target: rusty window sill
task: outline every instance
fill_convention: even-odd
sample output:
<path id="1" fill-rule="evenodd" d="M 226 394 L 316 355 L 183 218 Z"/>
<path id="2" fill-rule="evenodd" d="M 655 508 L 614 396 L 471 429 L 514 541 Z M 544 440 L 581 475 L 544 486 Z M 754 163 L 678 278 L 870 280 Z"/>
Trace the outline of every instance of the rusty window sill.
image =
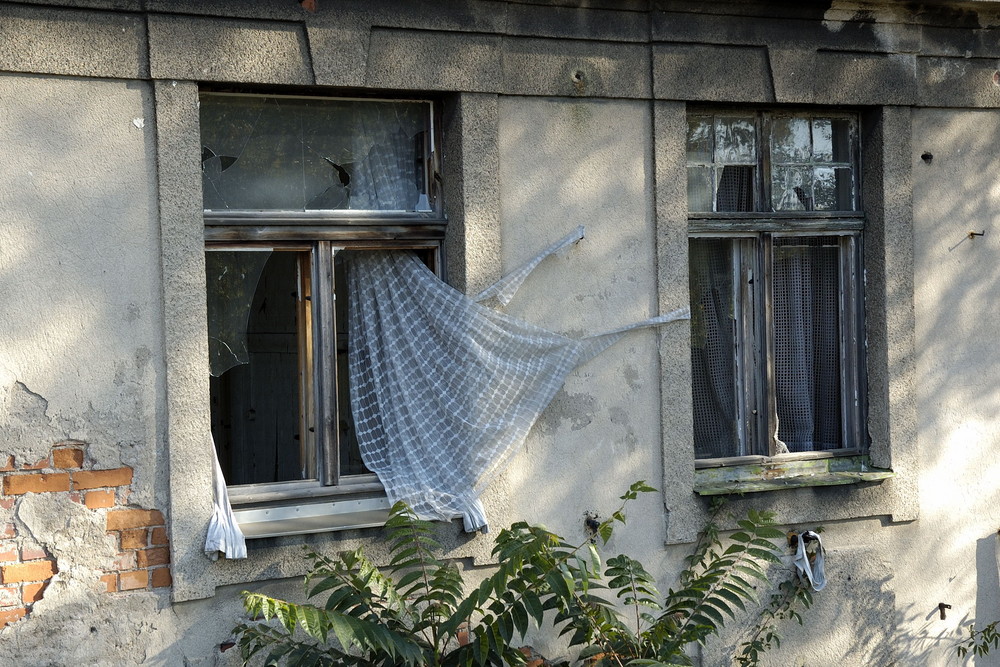
<path id="1" fill-rule="evenodd" d="M 785 461 L 701 469 L 695 470 L 694 492 L 700 495 L 720 495 L 738 493 L 751 493 L 792 488 L 830 486 L 876 482 L 895 476 L 894 471 L 872 467 L 867 456 L 852 456 L 810 460 Z"/>

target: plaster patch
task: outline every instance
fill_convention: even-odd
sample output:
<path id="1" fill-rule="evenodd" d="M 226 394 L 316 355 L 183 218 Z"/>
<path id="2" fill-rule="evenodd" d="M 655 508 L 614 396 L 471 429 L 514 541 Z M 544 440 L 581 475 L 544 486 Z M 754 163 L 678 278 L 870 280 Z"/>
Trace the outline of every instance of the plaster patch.
<path id="1" fill-rule="evenodd" d="M 557 432 L 564 421 L 569 421 L 571 431 L 578 431 L 588 426 L 592 421 L 597 408 L 597 400 L 593 395 L 581 393 L 577 394 L 568 393 L 565 388 L 561 388 L 539 418 L 535 426 L 543 435 L 551 435 Z"/>

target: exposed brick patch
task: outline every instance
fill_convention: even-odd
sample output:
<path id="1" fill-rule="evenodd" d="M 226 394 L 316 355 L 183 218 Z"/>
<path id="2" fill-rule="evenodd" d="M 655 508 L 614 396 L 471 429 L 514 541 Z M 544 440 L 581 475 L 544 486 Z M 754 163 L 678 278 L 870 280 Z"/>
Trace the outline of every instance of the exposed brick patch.
<path id="1" fill-rule="evenodd" d="M 130 529 L 121 531 L 121 539 L 120 543 L 121 549 L 141 549 L 146 547 L 148 543 L 147 536 L 149 530 L 143 527 L 138 529 Z"/>
<path id="2" fill-rule="evenodd" d="M 17 621 L 28 613 L 26 608 L 17 608 L 19 609 L 5 610 L 0 610 L 0 628 L 2 628 Z"/>
<path id="3" fill-rule="evenodd" d="M 37 560 L 0 566 L 0 583 L 6 584 L 44 581 L 51 578 L 58 570 L 54 560 Z"/>
<path id="4" fill-rule="evenodd" d="M 27 493 L 45 493 L 69 491 L 70 485 L 70 477 L 68 473 L 45 473 L 39 472 L 29 474 L 9 475 L 4 478 L 3 488 L 5 495 L 21 495 Z"/>
<path id="5" fill-rule="evenodd" d="M 34 463 L 18 463 L 14 456 L 0 454 L 0 510 L 12 511 L 24 495 L 30 493 L 62 493 L 67 499 L 105 516 L 107 533 L 118 541 L 120 552 L 106 570 L 100 573 L 95 583 L 108 594 L 158 589 L 171 586 L 169 543 L 164 517 L 161 511 L 128 506 L 134 470 L 127 466 L 105 469 L 88 464 L 85 442 L 64 441 L 55 444 L 48 456 Z M 30 614 L 34 604 L 42 599 L 53 576 L 59 572 L 57 562 L 43 547 L 31 540 L 19 538 L 15 523 L 0 521 L 0 629 Z"/>
<path id="6" fill-rule="evenodd" d="M 73 490 L 80 490 L 124 486 L 131 485 L 133 474 L 132 467 L 122 467 L 114 469 L 93 471 L 80 471 L 72 473 Z"/>
<path id="7" fill-rule="evenodd" d="M 88 492 L 84 496 L 84 502 L 85 506 L 91 509 L 109 508 L 114 506 L 116 501 L 115 491 L 112 489 L 101 489 Z"/>
<path id="8" fill-rule="evenodd" d="M 165 527 L 152 528 L 150 542 L 150 546 L 166 546 L 168 543 L 167 533 Z"/>
<path id="9" fill-rule="evenodd" d="M 21 466 L 21 470 L 39 470 L 44 469 L 50 467 L 50 457 L 46 457 L 33 464 L 25 464 Z"/>
<path id="10" fill-rule="evenodd" d="M 165 523 L 162 513 L 156 510 L 127 509 L 108 511 L 107 520 L 107 530 L 112 531 L 133 528 L 159 526 Z"/>
<path id="11" fill-rule="evenodd" d="M 24 584 L 22 588 L 22 600 L 24 604 L 32 604 L 43 598 L 43 590 L 48 586 L 48 582 L 39 582 L 41 583 Z"/>
<path id="12" fill-rule="evenodd" d="M 154 588 L 167 587 L 172 586 L 172 576 L 169 567 L 162 567 L 151 570 L 152 585 Z"/>
<path id="13" fill-rule="evenodd" d="M 53 449 L 52 456 L 53 467 L 57 469 L 78 469 L 83 467 L 84 461 L 84 452 L 81 447 L 73 446 Z"/>
<path id="14" fill-rule="evenodd" d="M 119 576 L 119 584 L 120 590 L 124 591 L 140 589 L 145 589 L 149 582 L 149 571 L 144 569 L 131 571 L 121 572 Z"/>
<path id="15" fill-rule="evenodd" d="M 162 547 L 139 550 L 137 553 L 137 563 L 139 568 L 147 568 L 170 563 L 169 549 Z"/>

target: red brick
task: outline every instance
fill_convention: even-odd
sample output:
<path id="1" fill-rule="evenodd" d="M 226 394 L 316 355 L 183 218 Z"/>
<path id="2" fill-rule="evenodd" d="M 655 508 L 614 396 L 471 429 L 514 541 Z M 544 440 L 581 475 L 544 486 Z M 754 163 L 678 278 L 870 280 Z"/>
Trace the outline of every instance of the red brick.
<path id="1" fill-rule="evenodd" d="M 114 469 L 106 470 L 80 471 L 72 473 L 74 490 L 81 490 L 108 487 L 126 486 L 132 483 L 133 472 L 131 467 L 122 467 Z"/>
<path id="2" fill-rule="evenodd" d="M 5 611 L 0 612 L 0 628 L 2 628 L 17 621 L 21 618 L 26 615 L 28 609 L 22 608 Z"/>
<path id="3" fill-rule="evenodd" d="M 135 570 L 133 571 L 123 572 L 119 575 L 120 589 L 122 591 L 146 588 L 148 581 L 148 570 Z"/>
<path id="4" fill-rule="evenodd" d="M 84 504 L 91 509 L 106 508 L 113 507 L 115 503 L 115 491 L 112 489 L 99 489 L 101 490 L 90 491 L 85 494 L 84 499 Z"/>
<path id="5" fill-rule="evenodd" d="M 82 449 L 74 447 L 66 448 L 54 449 L 52 455 L 53 467 L 57 469 L 77 469 L 83 467 L 84 457 L 84 453 Z"/>
<path id="6" fill-rule="evenodd" d="M 21 466 L 21 470 L 36 470 L 43 469 L 49 467 L 49 457 L 46 457 L 33 464 L 25 464 Z"/>
<path id="7" fill-rule="evenodd" d="M 5 523 L 0 525 L 0 539 L 10 538 L 15 537 L 17 533 L 16 528 L 13 523 Z"/>
<path id="8" fill-rule="evenodd" d="M 110 573 L 100 577 L 100 581 L 105 584 L 106 589 L 105 592 L 112 593 L 118 591 L 118 574 Z"/>
<path id="9" fill-rule="evenodd" d="M 83 504 L 84 501 L 83 496 L 80 492 L 70 492 L 69 497 L 72 502 L 79 504 Z"/>
<path id="10" fill-rule="evenodd" d="M 42 581 L 50 578 L 58 571 L 55 562 L 51 560 L 36 560 L 23 563 L 7 565 L 0 567 L 0 580 L 5 584 L 24 582 Z"/>
<path id="11" fill-rule="evenodd" d="M 150 544 L 153 546 L 164 546 L 168 544 L 168 539 L 165 527 L 157 527 L 152 529 Z"/>
<path id="12" fill-rule="evenodd" d="M 48 558 L 48 555 L 43 548 L 35 545 L 29 545 L 25 546 L 23 545 L 21 549 L 21 561 L 28 561 Z"/>
<path id="13" fill-rule="evenodd" d="M 127 509 L 110 511 L 107 516 L 107 530 L 118 530 L 141 527 L 163 525 L 165 522 L 162 513 L 157 510 Z"/>
<path id="14" fill-rule="evenodd" d="M 33 474 L 9 475 L 4 478 L 3 486 L 5 495 L 18 495 L 30 493 L 69 491 L 69 473 L 35 473 Z"/>
<path id="15" fill-rule="evenodd" d="M 18 553 L 16 548 L 10 547 L 12 548 L 3 548 L 3 550 L 0 550 L 0 563 L 14 562 L 19 560 Z"/>
<path id="16" fill-rule="evenodd" d="M 31 604 L 42 599 L 44 590 L 47 586 L 49 582 L 41 582 L 43 583 L 27 584 L 23 585 L 22 594 L 23 604 Z"/>
<path id="17" fill-rule="evenodd" d="M 15 585 L 11 586 L 0 586 L 0 607 L 9 607 L 16 606 L 21 604 L 21 597 L 20 586 Z"/>
<path id="18" fill-rule="evenodd" d="M 5 464 L 0 467 L 0 472 L 8 472 L 14 470 L 15 463 L 15 459 L 13 455 L 9 455 L 6 460 Z"/>
<path id="19" fill-rule="evenodd" d="M 170 562 L 169 550 L 163 546 L 159 548 L 145 549 L 137 552 L 137 566 L 143 568 L 166 564 Z"/>
<path id="20" fill-rule="evenodd" d="M 169 567 L 164 567 L 150 570 L 153 588 L 167 587 L 172 585 L 172 579 L 170 569 Z"/>
<path id="21" fill-rule="evenodd" d="M 7 509 L 7 510 L 12 509 L 15 503 L 16 499 L 14 498 L 4 498 L 0 500 L 0 508 Z"/>
<path id="22" fill-rule="evenodd" d="M 138 529 L 130 529 L 121 531 L 121 550 L 134 549 L 141 549 L 146 547 L 148 543 L 147 538 L 148 529 L 144 528 Z"/>
<path id="23" fill-rule="evenodd" d="M 137 560 L 135 551 L 126 551 L 119 554 L 113 562 L 110 569 L 117 570 L 128 570 L 135 569 Z"/>

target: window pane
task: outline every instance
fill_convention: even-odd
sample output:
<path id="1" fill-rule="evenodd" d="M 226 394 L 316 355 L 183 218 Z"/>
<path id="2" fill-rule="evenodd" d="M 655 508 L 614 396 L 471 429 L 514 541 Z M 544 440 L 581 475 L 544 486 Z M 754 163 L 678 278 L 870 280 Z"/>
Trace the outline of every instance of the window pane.
<path id="1" fill-rule="evenodd" d="M 731 165 L 722 167 L 717 173 L 719 178 L 717 185 L 716 206 L 716 211 L 725 212 L 745 212 L 754 210 L 754 166 L 735 166 Z"/>
<path id="2" fill-rule="evenodd" d="M 835 210 L 846 211 L 853 210 L 853 182 L 851 168 L 841 168 L 817 167 L 814 171 L 814 184 L 815 210 Z"/>
<path id="3" fill-rule="evenodd" d="M 778 437 L 791 452 L 818 451 L 842 447 L 841 400 L 841 342 L 839 265 L 840 249 L 838 236 L 776 239 L 774 243 L 773 276 L 773 305 L 775 397 L 779 422 Z"/>
<path id="4" fill-rule="evenodd" d="M 755 123 L 752 117 L 718 117 L 716 121 L 715 154 L 715 162 L 719 164 L 755 164 L 757 155 Z"/>
<path id="5" fill-rule="evenodd" d="M 303 436 L 303 421 L 300 408 L 301 368 L 299 361 L 300 333 L 298 270 L 299 252 L 276 252 L 210 251 L 208 280 L 209 302 L 217 304 L 210 309 L 210 331 L 216 330 L 215 318 L 240 325 L 231 328 L 242 338 L 240 354 L 235 356 L 236 362 L 210 381 L 212 432 L 228 484 L 250 484 L 304 479 L 307 474 L 308 458 L 305 451 L 309 438 Z M 262 258 L 266 260 L 257 273 L 245 272 L 245 289 L 241 293 L 249 296 L 249 309 L 244 298 L 230 300 L 215 286 L 226 283 L 225 275 L 244 271 L 246 265 L 258 263 Z"/>
<path id="6" fill-rule="evenodd" d="M 690 117 L 688 123 L 687 146 L 687 163 L 698 163 L 707 164 L 713 162 L 713 120 L 711 116 Z"/>
<path id="7" fill-rule="evenodd" d="M 713 171 L 711 167 L 689 167 L 687 171 L 687 195 L 689 211 L 713 211 L 712 186 L 711 178 Z"/>
<path id="8" fill-rule="evenodd" d="M 801 163 L 811 161 L 812 151 L 810 136 L 810 125 L 808 119 L 802 118 L 778 117 L 773 120 L 771 128 L 771 145 L 772 161 L 777 164 L 788 163 Z"/>
<path id="9" fill-rule="evenodd" d="M 340 475 L 355 475 L 369 472 L 362 459 L 356 433 L 350 394 L 350 379 L 348 355 L 348 312 L 350 307 L 346 273 L 349 262 L 344 262 L 344 252 L 339 252 L 335 257 L 336 327 L 337 369 L 338 379 L 337 395 L 338 401 L 338 440 Z"/>
<path id="10" fill-rule="evenodd" d="M 734 456 L 740 453 L 738 429 L 738 406 L 736 398 L 736 328 L 733 269 L 733 240 L 692 238 L 689 243 L 692 326 L 691 350 L 692 360 L 695 450 L 698 458 Z"/>
<path id="11" fill-rule="evenodd" d="M 773 171 L 772 184 L 772 197 L 775 211 L 792 210 L 809 211 L 814 210 L 814 202 L 812 192 L 812 167 L 775 167 Z"/>
<path id="12" fill-rule="evenodd" d="M 416 102 L 345 101 L 205 94 L 201 99 L 202 158 L 204 208 L 215 210 L 327 210 L 336 209 L 413 211 L 427 208 L 424 172 L 425 130 L 430 105 Z"/>

